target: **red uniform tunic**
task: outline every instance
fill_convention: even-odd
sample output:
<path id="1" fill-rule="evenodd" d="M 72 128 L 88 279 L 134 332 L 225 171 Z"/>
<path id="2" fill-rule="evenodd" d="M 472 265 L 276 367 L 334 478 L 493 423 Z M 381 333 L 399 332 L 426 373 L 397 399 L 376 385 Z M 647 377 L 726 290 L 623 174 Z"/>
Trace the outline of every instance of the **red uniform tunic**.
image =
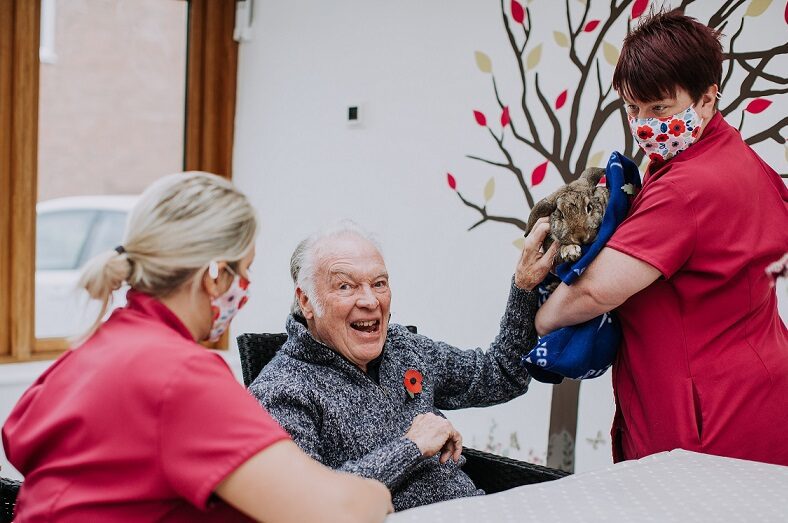
<path id="1" fill-rule="evenodd" d="M 149 296 L 131 290 L 127 307 L 115 311 L 107 322 L 84 345 L 63 355 L 24 393 L 2 429 L 3 443 L 8 460 L 26 476 L 17 504 L 15 521 L 226 521 L 245 520 L 244 516 L 211 494 L 220 482 L 250 457 L 275 442 L 289 437 L 236 381 L 222 358 L 196 344 L 183 324 L 164 304 Z"/>
<path id="2" fill-rule="evenodd" d="M 738 132 L 715 113 L 698 142 L 656 170 L 651 164 L 629 214 L 607 246 L 646 262 L 661 271 L 662 277 L 645 289 L 629 298 L 618 310 L 623 330 L 623 343 L 612 370 L 617 409 L 613 431 L 614 460 L 631 459 L 676 448 L 759 461 L 788 465 L 788 331 L 778 315 L 776 296 L 763 269 L 788 251 L 788 191 L 780 177 L 743 142 Z"/>

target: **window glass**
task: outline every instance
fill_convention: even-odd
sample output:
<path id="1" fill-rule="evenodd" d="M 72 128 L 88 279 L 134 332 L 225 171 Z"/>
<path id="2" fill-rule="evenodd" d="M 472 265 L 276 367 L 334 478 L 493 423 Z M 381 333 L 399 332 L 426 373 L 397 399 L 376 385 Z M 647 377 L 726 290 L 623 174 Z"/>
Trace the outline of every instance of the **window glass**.
<path id="1" fill-rule="evenodd" d="M 83 259 L 87 261 L 98 253 L 112 249 L 120 245 L 122 242 L 127 216 L 126 212 L 117 212 L 103 211 L 99 213 L 93 232 L 92 237 L 84 254 Z"/>
<path id="2" fill-rule="evenodd" d="M 58 211 L 38 214 L 37 219 L 36 254 L 36 270 L 73 270 L 78 268 L 82 253 L 89 237 L 96 213 L 88 210 L 80 210 L 76 211 Z"/>
<path id="3" fill-rule="evenodd" d="M 121 244 L 130 197 L 138 195 L 151 183 L 166 174 L 183 171 L 188 2 L 173 0 L 43 0 L 41 4 L 41 51 L 38 138 L 38 205 L 60 208 L 68 204 L 70 212 L 38 217 L 35 310 L 36 337 L 69 336 L 80 333 L 97 308 L 77 286 L 81 268 L 93 255 Z M 87 216 L 98 216 L 94 224 Z"/>

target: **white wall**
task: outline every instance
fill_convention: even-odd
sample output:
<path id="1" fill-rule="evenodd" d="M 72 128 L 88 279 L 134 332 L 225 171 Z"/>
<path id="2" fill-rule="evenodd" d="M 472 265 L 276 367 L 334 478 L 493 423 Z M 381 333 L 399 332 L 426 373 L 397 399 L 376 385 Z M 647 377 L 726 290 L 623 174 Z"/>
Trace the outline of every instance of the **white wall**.
<path id="1" fill-rule="evenodd" d="M 446 172 L 453 172 L 464 195 L 479 202 L 486 180 L 495 175 L 497 190 L 489 208 L 508 214 L 527 216 L 520 191 L 505 172 L 465 158 L 468 153 L 499 160 L 501 155 L 485 130 L 474 123 L 471 110 L 483 110 L 496 131 L 499 113 L 488 76 L 476 69 L 474 50 L 490 55 L 503 98 L 516 100 L 518 95 L 515 63 L 504 32 L 498 2 L 383 1 L 379 0 L 303 1 L 296 7 L 286 0 L 256 0 L 253 40 L 241 45 L 233 177 L 259 210 L 263 225 L 255 267 L 254 298 L 235 323 L 238 331 L 282 331 L 292 292 L 288 268 L 289 256 L 299 240 L 323 225 L 348 216 L 380 234 L 392 278 L 394 322 L 417 325 L 423 334 L 465 347 L 486 346 L 495 336 L 518 252 L 511 243 L 522 234 L 512 226 L 487 223 L 469 233 L 465 230 L 479 218 L 447 187 Z M 551 387 L 535 382 L 527 395 L 503 406 L 449 413 L 470 446 L 500 445 L 499 452 L 522 458 L 545 458 Z M 613 407 L 609 375 L 582 384 L 576 470 L 586 470 L 610 464 L 609 429 Z M 553 29 L 566 30 L 563 3 L 533 2 L 530 6 L 535 22 L 531 43 L 544 42 L 540 84 L 551 100 L 563 89 L 577 84 L 576 75 L 552 37 Z M 783 18 L 776 4 L 774 15 L 748 20 L 749 37 L 762 49 L 769 43 L 759 38 Z M 609 152 L 622 142 L 621 130 L 612 129 L 593 150 Z M 349 128 L 344 121 L 347 106 L 361 104 L 363 125 Z M 782 146 L 758 148 L 777 167 L 784 166 Z M 560 181 L 551 169 L 544 184 L 535 191 L 537 199 L 552 191 Z M 522 147 L 515 158 L 526 169 L 543 160 Z M 588 19 L 604 16 L 605 5 L 595 7 Z M 510 435 L 516 432 L 520 451 L 510 447 Z M 625 31 L 623 22 L 618 26 L 618 48 Z M 613 69 L 603 62 L 603 74 L 608 80 Z M 756 125 L 761 120 L 749 116 L 747 124 Z M 779 24 L 776 43 L 786 30 Z M 558 113 L 566 124 L 568 111 Z M 522 115 L 514 121 L 523 130 Z"/>

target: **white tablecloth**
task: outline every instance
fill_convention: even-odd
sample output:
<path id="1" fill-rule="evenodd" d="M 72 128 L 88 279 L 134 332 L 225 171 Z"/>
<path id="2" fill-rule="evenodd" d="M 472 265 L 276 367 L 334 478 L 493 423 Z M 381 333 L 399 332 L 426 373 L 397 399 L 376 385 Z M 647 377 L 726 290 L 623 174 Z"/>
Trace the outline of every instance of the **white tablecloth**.
<path id="1" fill-rule="evenodd" d="M 403 511 L 389 516 L 386 523 L 454 523 L 580 521 L 629 521 L 646 522 L 685 521 L 788 522 L 788 467 L 708 455 L 681 450 L 656 454 L 636 461 L 623 462 L 602 470 L 573 475 L 554 481 L 520 487 L 496 494 L 453 500 Z"/>

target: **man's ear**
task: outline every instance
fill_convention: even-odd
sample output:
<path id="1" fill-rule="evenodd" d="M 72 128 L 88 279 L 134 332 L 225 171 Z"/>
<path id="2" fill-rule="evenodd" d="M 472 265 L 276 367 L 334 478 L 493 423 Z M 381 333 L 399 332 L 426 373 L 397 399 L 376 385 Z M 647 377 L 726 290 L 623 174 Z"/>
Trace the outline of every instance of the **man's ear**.
<path id="1" fill-rule="evenodd" d="M 299 287 L 297 287 L 295 293 L 303 315 L 305 319 L 310 320 L 314 318 L 315 314 L 309 298 L 303 290 Z"/>

